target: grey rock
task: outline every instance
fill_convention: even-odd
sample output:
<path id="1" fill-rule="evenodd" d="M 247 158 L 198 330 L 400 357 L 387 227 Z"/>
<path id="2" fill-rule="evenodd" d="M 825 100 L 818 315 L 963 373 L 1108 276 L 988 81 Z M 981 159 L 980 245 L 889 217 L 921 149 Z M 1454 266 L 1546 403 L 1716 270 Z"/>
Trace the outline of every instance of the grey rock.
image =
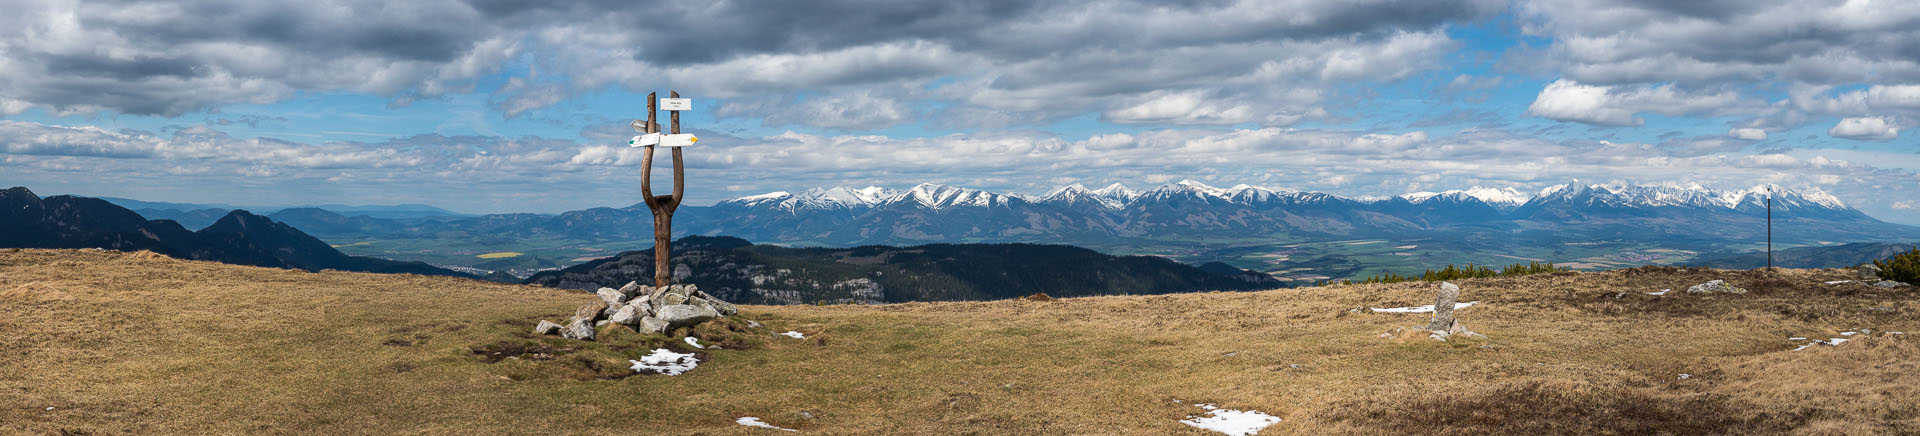
<path id="1" fill-rule="evenodd" d="M 648 290 L 646 286 L 641 285 L 636 281 L 631 281 L 617 290 L 629 299 L 635 298 L 641 295 L 641 293 Z"/>
<path id="2" fill-rule="evenodd" d="M 626 294 L 618 290 L 611 288 L 602 287 L 595 293 L 610 306 L 620 306 L 624 304 L 628 298 Z"/>
<path id="3" fill-rule="evenodd" d="M 1442 282 L 1435 306 L 1434 317 L 1426 329 L 1438 331 L 1447 331 L 1453 328 L 1455 321 L 1453 314 L 1454 308 L 1459 296 L 1460 288 L 1449 282 Z"/>
<path id="4" fill-rule="evenodd" d="M 676 291 L 670 291 L 665 293 L 659 301 L 661 306 L 681 305 L 686 303 L 689 298 L 686 294 Z"/>
<path id="5" fill-rule="evenodd" d="M 656 317 L 668 324 L 667 330 L 694 326 L 713 319 L 719 317 L 719 313 L 711 308 L 693 305 L 678 304 L 662 306 Z"/>
<path id="6" fill-rule="evenodd" d="M 596 321 L 603 318 L 606 314 L 606 310 L 610 307 L 605 301 L 599 300 L 595 300 L 577 309 L 574 318 L 579 319 L 583 319 L 589 322 Z"/>
<path id="7" fill-rule="evenodd" d="M 1747 293 L 1747 290 L 1726 283 L 1722 280 L 1712 280 L 1705 283 L 1688 287 L 1687 294 L 1702 294 L 1719 293 L 1742 294 Z"/>
<path id="8" fill-rule="evenodd" d="M 736 306 L 730 303 L 715 298 L 708 301 L 713 309 L 722 316 L 733 316 L 737 315 L 738 311 Z"/>
<path id="9" fill-rule="evenodd" d="M 534 334 L 539 335 L 551 335 L 559 333 L 563 326 L 553 322 L 545 320 L 541 320 L 533 329 Z"/>
<path id="10" fill-rule="evenodd" d="M 561 332 L 562 337 L 571 339 L 591 341 L 595 339 L 595 331 L 592 321 L 579 318 L 573 318 L 569 323 Z"/>
<path id="11" fill-rule="evenodd" d="M 643 333 L 665 333 L 670 325 L 665 321 L 653 316 L 645 316 L 640 318 L 639 322 L 635 327 L 636 331 Z"/>
<path id="12" fill-rule="evenodd" d="M 1889 280 L 1882 280 L 1872 284 L 1872 286 L 1883 288 L 1893 288 L 1911 286 L 1909 284 L 1901 282 Z"/>
<path id="13" fill-rule="evenodd" d="M 604 326 L 610 324 L 610 321 L 606 320 L 595 321 L 594 326 L 596 329 Z"/>
<path id="14" fill-rule="evenodd" d="M 639 318 L 645 316 L 633 305 L 623 305 L 613 315 L 608 318 L 608 321 L 625 325 L 632 325 L 638 323 Z"/>
<path id="15" fill-rule="evenodd" d="M 1869 283 L 1881 280 L 1880 274 L 1884 271 L 1879 267 L 1871 263 L 1868 263 L 1855 267 L 1857 277 L 1860 281 Z"/>

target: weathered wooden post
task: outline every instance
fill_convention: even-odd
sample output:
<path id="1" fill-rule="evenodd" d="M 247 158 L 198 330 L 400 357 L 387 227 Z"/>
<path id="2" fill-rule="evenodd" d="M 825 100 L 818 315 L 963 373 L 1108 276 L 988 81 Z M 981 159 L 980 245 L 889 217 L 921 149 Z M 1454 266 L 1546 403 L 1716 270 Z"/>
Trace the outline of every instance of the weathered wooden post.
<path id="1" fill-rule="evenodd" d="M 673 214 L 683 199 L 685 181 L 682 148 L 697 141 L 693 136 L 680 134 L 680 111 L 690 109 L 690 103 L 684 99 L 680 99 L 677 91 L 670 91 L 669 105 L 671 129 L 671 136 L 661 137 L 657 120 L 658 105 L 661 101 L 654 92 L 648 95 L 648 115 L 644 126 L 637 119 L 633 127 L 644 134 L 633 139 L 630 146 L 644 146 L 642 193 L 644 201 L 651 211 L 654 219 L 655 259 L 656 268 L 654 273 L 655 285 L 662 287 L 670 285 L 673 280 L 670 260 L 671 224 Z M 651 188 L 651 171 L 655 149 L 661 146 L 672 148 L 673 189 L 671 195 L 655 196 Z"/>

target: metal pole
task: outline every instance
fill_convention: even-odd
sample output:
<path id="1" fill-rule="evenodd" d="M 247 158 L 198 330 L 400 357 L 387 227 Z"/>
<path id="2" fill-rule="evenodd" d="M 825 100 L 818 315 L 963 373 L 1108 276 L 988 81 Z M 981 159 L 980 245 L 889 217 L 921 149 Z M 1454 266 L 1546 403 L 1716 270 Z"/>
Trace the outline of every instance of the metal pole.
<path id="1" fill-rule="evenodd" d="M 1767 271 L 1773 271 L 1773 260 L 1771 230 L 1771 188 L 1769 186 L 1766 201 L 1766 215 L 1767 225 L 1766 229 L 1767 247 Z"/>

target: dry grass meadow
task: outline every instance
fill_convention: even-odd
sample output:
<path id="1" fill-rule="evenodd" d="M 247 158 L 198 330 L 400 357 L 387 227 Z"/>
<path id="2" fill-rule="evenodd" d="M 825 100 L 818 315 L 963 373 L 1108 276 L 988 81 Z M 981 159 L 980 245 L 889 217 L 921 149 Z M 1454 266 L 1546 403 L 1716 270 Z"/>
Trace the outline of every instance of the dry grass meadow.
<path id="1" fill-rule="evenodd" d="M 719 345 L 696 370 L 680 376 L 632 376 L 625 362 L 661 345 L 687 351 L 676 339 L 610 331 L 593 344 L 530 336 L 530 325 L 542 318 L 558 320 L 592 297 L 582 293 L 424 276 L 304 272 L 181 261 L 153 255 L 79 250 L 0 250 L 0 434 L 150 435 L 155 434 L 787 434 L 733 423 L 745 415 L 807 434 L 943 434 L 1206 435 L 1178 421 L 1201 412 L 1191 402 L 1262 411 L 1283 418 L 1260 435 L 1383 434 L 1475 435 L 1488 434 L 1859 435 L 1920 433 L 1920 343 L 1895 331 L 1920 333 L 1916 292 L 1821 283 L 1850 278 L 1839 270 L 1738 271 L 1655 268 L 1460 281 L 1464 299 L 1481 303 L 1459 312 L 1460 321 L 1491 339 L 1476 343 L 1394 342 L 1377 336 L 1391 328 L 1423 324 L 1426 315 L 1353 312 L 1354 308 L 1431 304 L 1432 283 L 1301 288 L 1260 292 L 857 306 L 744 306 L 740 317 L 703 326 L 690 334 Z M 1716 277 L 1753 291 L 1745 295 L 1685 295 L 1684 288 Z M 1830 338 L 1867 328 L 1840 346 L 1795 351 L 1790 337 Z M 773 335 L 790 329 L 809 334 L 804 340 Z"/>

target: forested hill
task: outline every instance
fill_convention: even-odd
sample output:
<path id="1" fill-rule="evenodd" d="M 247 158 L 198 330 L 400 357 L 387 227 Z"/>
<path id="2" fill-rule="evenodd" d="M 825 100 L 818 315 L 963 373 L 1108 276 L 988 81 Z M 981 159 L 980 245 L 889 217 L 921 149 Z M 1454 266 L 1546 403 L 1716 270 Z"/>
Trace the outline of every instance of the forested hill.
<path id="1" fill-rule="evenodd" d="M 936 244 L 907 247 L 867 246 L 848 248 L 793 248 L 753 244 L 738 238 L 692 236 L 674 242 L 673 260 L 676 283 L 693 283 L 705 291 L 732 302 L 747 304 L 877 303 L 924 301 L 1005 299 L 1043 292 L 1056 297 L 1172 293 L 1217 290 L 1255 290 L 1281 287 L 1272 277 L 1249 271 L 1206 270 L 1154 256 L 1113 256 L 1073 246 L 1026 244 Z M 532 276 L 525 283 L 552 287 L 589 290 L 601 287 L 617 287 L 632 280 L 651 284 L 654 266 L 652 249 L 622 253 L 618 256 Z"/>

